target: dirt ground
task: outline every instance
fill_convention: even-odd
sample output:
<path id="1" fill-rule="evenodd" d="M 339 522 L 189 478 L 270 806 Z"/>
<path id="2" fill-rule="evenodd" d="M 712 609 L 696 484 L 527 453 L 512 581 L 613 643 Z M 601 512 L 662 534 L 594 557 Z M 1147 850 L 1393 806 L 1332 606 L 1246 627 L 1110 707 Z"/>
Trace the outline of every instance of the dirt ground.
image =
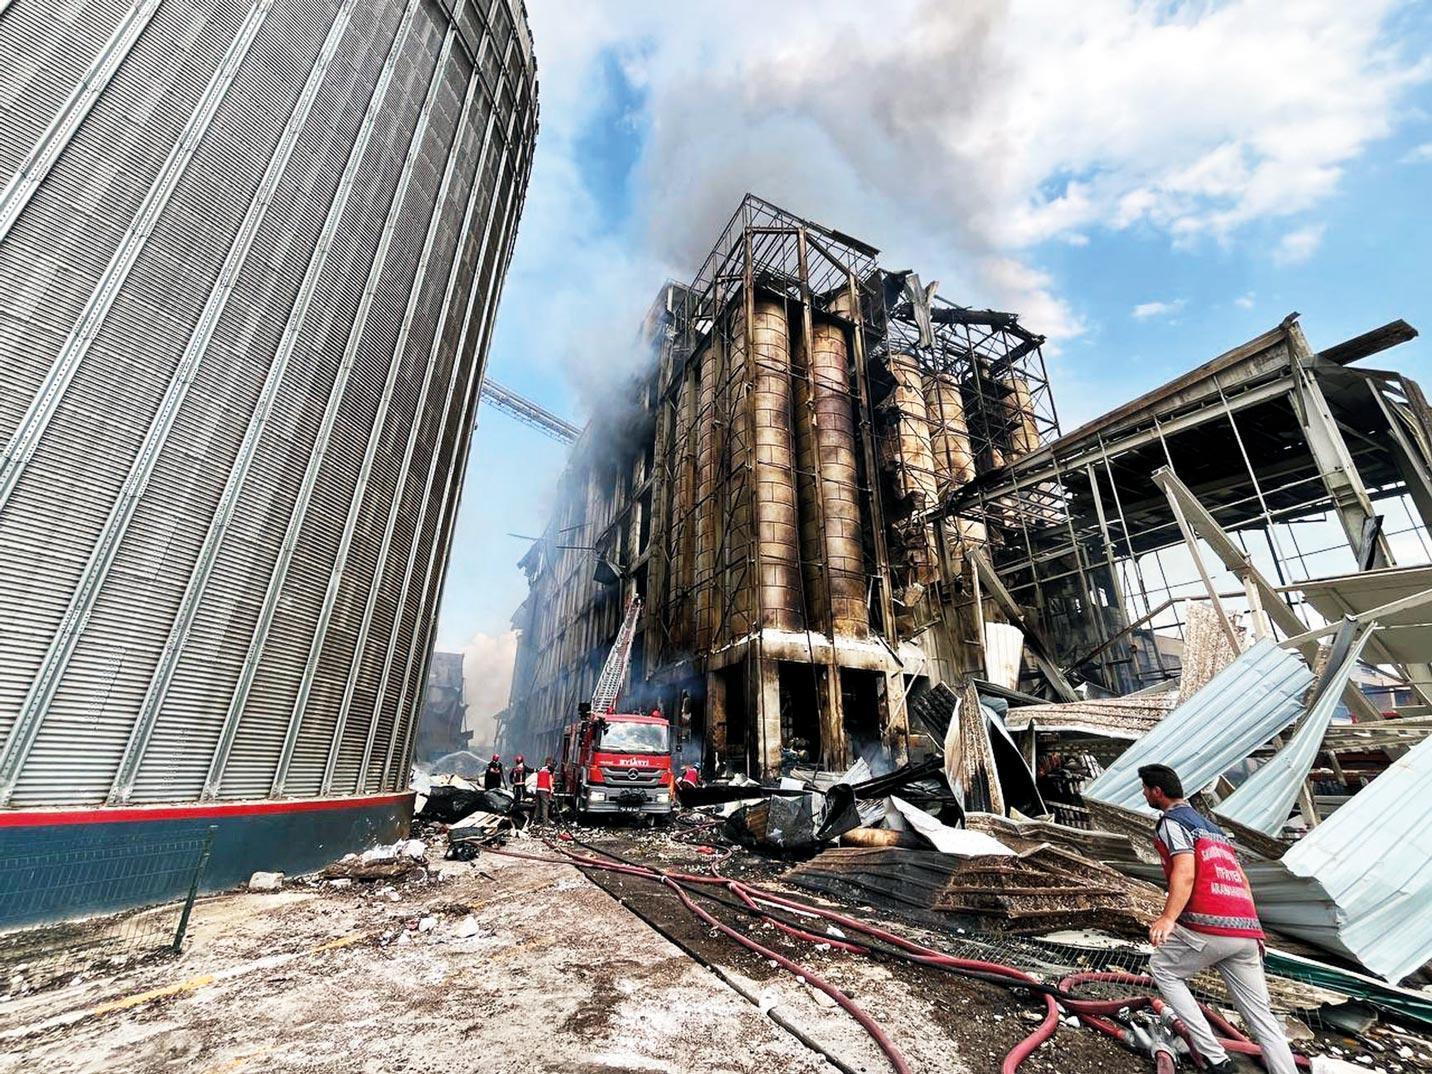
<path id="1" fill-rule="evenodd" d="M 0 1071 L 90 1072 L 417 1071 L 712 1072 L 883 1072 L 891 1068 L 868 1033 L 821 992 L 692 918 L 670 893 L 644 880 L 485 853 L 473 862 L 441 861 L 441 844 L 432 845 L 426 875 L 398 883 L 290 883 L 281 894 L 226 894 L 200 900 L 182 956 L 93 974 L 88 980 L 0 1004 Z M 830 981 L 878 1020 L 916 1071 L 963 1074 L 998 1070 L 1003 1055 L 1037 1023 L 1038 1002 L 990 985 L 900 963 L 876 962 L 794 940 L 758 920 L 727 910 L 716 914 Z M 1064 1028 L 1020 1069 L 1031 1074 L 1121 1074 L 1152 1069 L 1145 1060 L 1086 1030 Z M 591 836 L 604 847 L 657 864 L 693 869 L 709 863 L 694 847 L 662 837 L 616 832 Z M 743 854 L 724 869 L 777 884 L 780 865 Z M 1432 1045 L 1407 1064 L 1391 1054 L 1363 1060 L 1362 1069 L 1432 1070 Z M 548 855 L 541 842 L 521 839 L 510 848 Z"/>

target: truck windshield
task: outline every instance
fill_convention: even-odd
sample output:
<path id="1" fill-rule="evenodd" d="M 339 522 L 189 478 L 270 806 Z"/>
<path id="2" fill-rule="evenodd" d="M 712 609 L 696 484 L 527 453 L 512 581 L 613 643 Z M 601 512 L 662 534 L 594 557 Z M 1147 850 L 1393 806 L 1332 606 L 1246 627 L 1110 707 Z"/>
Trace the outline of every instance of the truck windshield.
<path id="1" fill-rule="evenodd" d="M 601 735 L 598 749 L 608 752 L 628 752 L 663 753 L 668 751 L 668 727 L 663 724 L 631 723 L 610 720 Z"/>

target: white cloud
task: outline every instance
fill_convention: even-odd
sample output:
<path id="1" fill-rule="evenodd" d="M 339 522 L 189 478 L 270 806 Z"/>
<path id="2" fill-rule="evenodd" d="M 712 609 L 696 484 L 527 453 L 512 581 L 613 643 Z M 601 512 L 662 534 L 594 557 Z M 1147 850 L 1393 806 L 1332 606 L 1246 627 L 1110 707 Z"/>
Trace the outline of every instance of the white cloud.
<path id="1" fill-rule="evenodd" d="M 1402 159 L 1402 163 L 1415 163 L 1432 162 L 1432 142 L 1426 142 L 1419 145 L 1408 151 Z"/>
<path id="2" fill-rule="evenodd" d="M 1149 301 L 1135 305 L 1131 311 L 1131 315 L 1134 319 L 1143 320 L 1163 316 L 1170 316 L 1181 311 L 1186 304 L 1186 300 L 1182 298 L 1170 301 Z"/>
<path id="3" fill-rule="evenodd" d="M 1234 304 L 1240 308 L 1245 309 L 1252 309 L 1255 304 L 1255 296 L 1253 292 L 1248 292 L 1234 299 Z"/>
<path id="4" fill-rule="evenodd" d="M 1432 62 L 1399 53 L 1384 31 L 1395 0 L 1314 0 L 1273 10 L 1258 0 L 1178 6 L 1139 0 L 1093 0 L 1077 6 L 1015 0 L 1005 4 L 950 4 L 932 0 L 848 0 L 779 4 L 739 0 L 700 8 L 654 0 L 600 6 L 570 0 L 530 5 L 542 81 L 542 133 L 516 266 L 543 296 L 523 313 L 538 335 L 532 350 L 604 380 L 628 349 L 636 319 L 666 275 L 687 279 L 744 192 L 751 191 L 881 246 L 887 264 L 914 267 L 957 302 L 1008 307 L 1057 343 L 1087 329 L 1085 319 L 1039 264 L 1041 243 L 1085 241 L 1095 231 L 1139 228 L 1178 244 L 1236 241 L 1247 224 L 1306 212 L 1328 196 L 1369 143 L 1390 133 L 1405 91 L 1432 72 Z M 617 235 L 601 231 L 576 136 L 604 104 L 598 59 L 613 52 L 644 98 L 632 118 L 647 137 L 633 177 L 633 217 Z"/>
<path id="5" fill-rule="evenodd" d="M 1316 251 L 1320 244 L 1325 231 L 1325 225 L 1315 224 L 1300 228 L 1283 235 L 1273 250 L 1273 259 L 1276 264 L 1286 266 L 1301 264 L 1309 260 Z"/>

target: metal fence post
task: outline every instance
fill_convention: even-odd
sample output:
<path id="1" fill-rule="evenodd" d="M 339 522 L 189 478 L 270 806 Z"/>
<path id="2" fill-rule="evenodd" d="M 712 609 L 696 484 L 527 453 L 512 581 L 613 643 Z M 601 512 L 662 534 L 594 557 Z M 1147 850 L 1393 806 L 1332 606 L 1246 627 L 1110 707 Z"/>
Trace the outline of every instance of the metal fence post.
<path id="1" fill-rule="evenodd" d="M 201 878 L 210 856 L 213 840 L 217 829 L 217 825 L 209 825 L 201 852 L 194 870 L 189 890 L 177 927 L 172 947 L 174 953 L 180 953 Z"/>

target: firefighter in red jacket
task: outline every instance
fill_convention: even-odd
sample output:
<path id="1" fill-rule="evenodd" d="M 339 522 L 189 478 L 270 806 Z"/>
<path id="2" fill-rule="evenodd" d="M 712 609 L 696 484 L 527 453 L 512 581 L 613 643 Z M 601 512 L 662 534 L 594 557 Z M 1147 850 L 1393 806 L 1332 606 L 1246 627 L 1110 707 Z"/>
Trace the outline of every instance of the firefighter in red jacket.
<path id="1" fill-rule="evenodd" d="M 690 788 L 694 789 L 699 785 L 700 781 L 699 766 L 694 763 L 688 763 L 681 773 L 678 781 L 680 789 Z"/>
<path id="2" fill-rule="evenodd" d="M 552 771 L 553 759 L 549 755 L 542 766 L 537 772 L 535 784 L 535 810 L 533 824 L 547 824 L 551 819 L 551 805 L 553 786 L 553 775 Z"/>
<path id="3" fill-rule="evenodd" d="M 1218 970 L 1249 1031 L 1262 1049 L 1268 1074 L 1295 1074 L 1295 1064 L 1283 1027 L 1272 1013 L 1262 959 L 1263 934 L 1247 879 L 1224 832 L 1185 802 L 1183 787 L 1174 769 L 1162 765 L 1149 765 L 1138 768 L 1146 803 L 1161 812 L 1155 827 L 1155 842 L 1169 887 L 1163 911 L 1150 927 L 1150 939 L 1155 949 L 1148 968 L 1165 1000 L 1189 1030 L 1195 1047 L 1207 1062 L 1209 1072 L 1231 1072 L 1237 1069 L 1188 989 L 1187 979 L 1212 966 Z"/>

